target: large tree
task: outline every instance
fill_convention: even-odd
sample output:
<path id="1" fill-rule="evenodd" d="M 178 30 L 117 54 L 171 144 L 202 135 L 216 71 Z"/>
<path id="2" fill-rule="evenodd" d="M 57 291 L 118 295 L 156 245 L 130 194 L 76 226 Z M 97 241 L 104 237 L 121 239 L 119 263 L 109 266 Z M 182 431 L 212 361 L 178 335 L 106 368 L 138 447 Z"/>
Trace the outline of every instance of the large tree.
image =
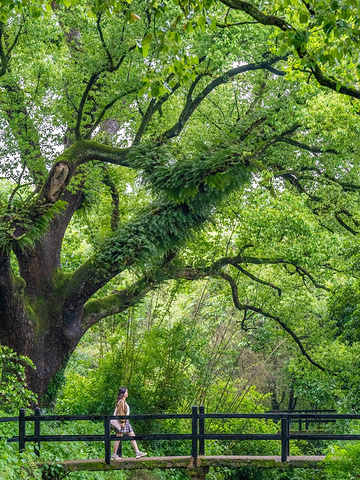
<path id="1" fill-rule="evenodd" d="M 215 3 L 207 13 L 199 2 L 171 2 L 159 5 L 151 0 L 135 2 L 54 2 L 42 5 L 46 14 L 42 16 L 39 1 L 21 8 L 21 2 L 4 6 L 0 22 L 0 107 L 3 192 L 1 200 L 2 214 L 0 229 L 0 342 L 31 358 L 37 369 L 28 373 L 29 388 L 42 396 L 57 373 L 62 369 L 84 333 L 100 319 L 129 308 L 159 283 L 171 278 L 196 278 L 212 274 L 221 276 L 230 283 L 235 303 L 239 309 L 251 309 L 239 300 L 234 279 L 223 269 L 227 264 L 246 275 L 255 276 L 243 269 L 242 264 L 290 264 L 299 275 L 306 276 L 317 285 L 312 275 L 291 259 L 247 255 L 241 250 L 196 269 L 182 263 L 179 253 L 193 231 L 204 225 L 229 195 L 261 180 L 273 192 L 277 181 L 284 181 L 279 188 L 289 185 L 316 204 L 320 204 L 328 186 L 352 193 L 357 187 L 349 179 L 358 168 L 354 161 L 349 172 L 337 172 L 335 167 L 339 153 L 332 145 L 334 138 L 318 131 L 318 125 L 304 119 L 304 99 L 314 92 L 297 91 L 296 84 L 284 79 L 284 67 L 290 52 L 270 52 L 268 31 L 249 21 L 235 18 L 232 24 L 223 3 Z M 92 235 L 93 245 L 78 268 L 63 269 L 61 259 L 64 239 L 78 213 L 91 204 L 103 218 L 100 223 L 107 226 Z M 353 213 L 336 206 L 333 213 L 346 225 L 343 215 L 353 218 Z M 351 135 L 344 151 L 349 156 L 354 149 Z M 230 7 L 239 8 L 246 2 L 234 2 Z M 296 335 L 288 329 L 296 342 L 302 347 Z M 320 98 L 319 102 L 328 105 L 331 101 Z"/>

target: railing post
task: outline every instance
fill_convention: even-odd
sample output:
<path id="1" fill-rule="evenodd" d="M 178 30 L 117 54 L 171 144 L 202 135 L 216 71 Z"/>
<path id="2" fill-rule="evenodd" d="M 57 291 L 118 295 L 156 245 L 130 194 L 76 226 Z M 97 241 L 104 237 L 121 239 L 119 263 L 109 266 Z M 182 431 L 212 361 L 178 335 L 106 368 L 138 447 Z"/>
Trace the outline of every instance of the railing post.
<path id="1" fill-rule="evenodd" d="M 110 422 L 109 418 L 106 417 L 104 423 L 104 428 L 105 432 L 104 436 L 105 450 L 105 461 L 108 466 L 111 462 L 111 431 Z"/>
<path id="2" fill-rule="evenodd" d="M 281 419 L 281 462 L 287 462 L 287 458 L 289 455 L 289 418 L 285 417 Z"/>
<path id="3" fill-rule="evenodd" d="M 204 435 L 205 433 L 205 420 L 203 417 L 199 417 L 199 433 L 200 435 Z M 205 455 L 205 440 L 204 438 L 200 438 L 199 441 L 199 455 Z M 200 415 L 205 413 L 205 408 L 202 404 L 199 408 L 199 411 Z"/>
<path id="4" fill-rule="evenodd" d="M 116 452 L 119 457 L 122 457 L 122 437 L 120 437 L 119 442 L 118 449 L 117 447 L 117 452 Z"/>
<path id="5" fill-rule="evenodd" d="M 197 433 L 198 427 L 198 410 L 197 406 L 193 406 L 192 409 L 192 446 L 191 455 L 194 459 L 194 463 L 196 463 L 196 459 L 198 456 L 198 437 Z"/>
<path id="6" fill-rule="evenodd" d="M 37 456 L 40 456 L 40 422 L 39 418 L 40 414 L 40 408 L 38 407 L 37 406 L 34 410 L 35 417 L 34 424 L 34 436 L 39 440 L 35 440 L 35 442 L 34 451 Z"/>
<path id="7" fill-rule="evenodd" d="M 19 412 L 19 452 L 24 452 L 25 450 L 25 431 L 26 433 L 25 426 L 25 417 L 26 411 L 23 407 Z"/>

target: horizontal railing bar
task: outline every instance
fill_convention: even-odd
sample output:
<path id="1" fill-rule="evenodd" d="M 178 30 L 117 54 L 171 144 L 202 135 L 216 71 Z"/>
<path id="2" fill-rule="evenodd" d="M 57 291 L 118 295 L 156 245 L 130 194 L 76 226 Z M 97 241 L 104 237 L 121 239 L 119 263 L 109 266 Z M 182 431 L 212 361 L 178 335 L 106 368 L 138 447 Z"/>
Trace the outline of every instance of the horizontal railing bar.
<path id="1" fill-rule="evenodd" d="M 255 414 L 240 414 L 242 413 L 237 414 L 233 413 L 234 414 L 227 414 L 215 413 L 213 414 L 207 413 L 203 414 L 198 414 L 198 418 L 211 419 L 266 419 L 271 420 L 275 419 L 278 420 L 282 418 L 288 418 L 288 414 L 284 415 L 278 414 L 267 414 L 263 413 Z"/>
<path id="2" fill-rule="evenodd" d="M 18 417 L 0 417 L 0 422 L 18 422 Z"/>
<path id="3" fill-rule="evenodd" d="M 294 439 L 311 440 L 360 440 L 360 435 L 350 434 L 290 434 L 289 437 L 290 440 Z"/>
<path id="4" fill-rule="evenodd" d="M 293 414 L 287 414 L 282 416 L 284 417 L 293 418 L 314 419 L 355 419 L 360 420 L 360 414 L 305 414 L 291 413 Z"/>
<path id="5" fill-rule="evenodd" d="M 270 410 L 263 413 L 280 413 L 278 412 L 286 413 L 311 413 L 309 414 L 314 413 L 319 414 L 331 412 L 337 412 L 337 410 L 333 409 L 320 409 L 316 410 L 312 409 L 305 409 L 303 410 L 299 409 L 296 409 L 292 410 Z"/>
<path id="6" fill-rule="evenodd" d="M 132 437 L 124 437 L 126 436 L 121 437 L 122 441 L 130 440 L 189 440 L 192 438 L 192 434 L 137 434 L 136 436 Z M 119 440 L 119 436 L 112 436 L 111 438 L 115 440 Z"/>
<path id="7" fill-rule="evenodd" d="M 264 433 L 218 433 L 210 434 L 212 433 L 207 433 L 203 435 L 198 435 L 199 438 L 203 438 L 205 440 L 281 440 L 281 434 L 271 433 L 268 434 Z"/>
<path id="8" fill-rule="evenodd" d="M 104 441 L 104 435 L 99 434 L 89 435 L 42 435 L 38 436 L 34 435 L 27 435 L 25 438 L 26 442 L 37 442 L 58 441 L 62 442 L 69 441 Z M 192 439 L 191 434 L 141 434 L 133 437 L 125 436 L 121 437 L 121 441 L 144 440 L 188 440 Z M 115 435 L 111 435 L 110 439 L 114 441 L 119 440 L 119 437 Z M 13 437 L 7 441 L 13 442 L 18 441 L 19 437 Z"/>
<path id="9" fill-rule="evenodd" d="M 208 434 L 200 435 L 199 433 L 198 437 L 199 439 L 212 440 L 281 440 L 281 434 Z"/>
<path id="10" fill-rule="evenodd" d="M 258 418 L 267 419 L 276 419 L 287 418 L 291 420 L 300 418 L 305 419 L 351 419 L 360 420 L 360 414 L 291 414 L 287 413 L 283 414 L 267 414 L 263 413 L 255 414 L 234 414 L 236 413 L 228 414 L 220 413 L 216 414 L 204 413 L 205 414 L 199 413 L 198 416 L 199 418 L 208 419 L 234 419 L 238 418 L 247 419 L 254 419 Z"/>
<path id="11" fill-rule="evenodd" d="M 37 441 L 46 442 L 52 442 L 50 441 L 59 442 L 84 441 L 97 441 L 104 442 L 104 435 L 97 434 L 99 435 L 44 435 L 38 436 L 30 435 L 25 437 L 26 442 L 39 442 Z"/>
<path id="12" fill-rule="evenodd" d="M 202 414 L 199 413 L 198 416 L 199 418 L 210 419 L 237 419 L 235 418 L 244 419 L 270 419 L 268 420 L 286 418 L 288 417 L 287 413 L 286 415 L 276 414 L 267 414 L 263 413 L 255 414 L 234 414 L 236 413 L 230 414 L 224 414 L 218 413 L 212 414 L 208 413 Z"/>
<path id="13" fill-rule="evenodd" d="M 113 419 L 125 419 L 138 420 L 161 419 L 165 420 L 168 419 L 190 419 L 192 418 L 191 414 L 136 414 L 134 415 L 68 415 L 41 415 L 36 417 L 33 415 L 29 416 L 25 416 L 26 422 L 37 420 L 44 421 L 70 421 L 79 420 L 90 421 L 103 421 Z M 16 420 L 19 419 L 15 416 Z"/>
<path id="14" fill-rule="evenodd" d="M 208 413 L 203 414 L 199 413 L 197 418 L 210 419 L 275 419 L 288 418 L 291 420 L 295 419 L 314 420 L 328 420 L 332 421 L 345 419 L 360 420 L 360 414 L 311 414 L 289 413 L 262 413 L 256 414 L 216 413 L 212 414 Z M 36 420 L 43 421 L 72 421 L 76 420 L 89 421 L 102 421 L 116 419 L 146 420 L 153 419 L 191 419 L 191 414 L 137 414 L 128 416 L 90 415 L 41 415 L 37 417 L 33 415 L 25 417 L 26 422 L 31 422 Z M 0 417 L 0 422 L 18 422 L 18 417 Z"/>

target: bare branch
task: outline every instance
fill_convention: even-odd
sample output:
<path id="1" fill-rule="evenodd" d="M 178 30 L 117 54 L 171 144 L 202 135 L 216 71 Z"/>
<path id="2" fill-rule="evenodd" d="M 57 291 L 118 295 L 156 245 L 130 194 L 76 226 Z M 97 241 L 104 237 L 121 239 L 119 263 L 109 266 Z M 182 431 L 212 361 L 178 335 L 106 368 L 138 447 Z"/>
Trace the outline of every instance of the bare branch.
<path id="1" fill-rule="evenodd" d="M 327 183 L 332 183 L 338 185 L 345 191 L 356 191 L 360 190 L 360 185 L 352 183 L 346 182 L 341 181 L 341 180 L 330 175 L 318 168 L 314 167 L 303 167 L 298 170 L 300 171 L 290 170 L 285 170 L 279 171 L 274 174 L 275 177 L 282 177 L 287 179 L 290 181 L 290 177 L 300 180 L 306 179 L 325 183 L 323 179 L 327 180 Z M 313 176 L 305 176 L 300 172 L 313 172 Z M 329 150 L 325 150 L 321 152 L 324 153 L 329 152 Z"/>
<path id="2" fill-rule="evenodd" d="M 301 124 L 297 123 L 296 123 L 280 135 L 272 136 L 274 137 L 269 138 L 263 142 L 260 146 L 253 154 L 249 155 L 249 161 L 251 161 L 251 159 L 256 159 L 262 156 L 268 148 L 277 143 L 281 141 L 286 135 L 290 135 L 294 133 L 295 131 L 301 127 Z"/>
<path id="3" fill-rule="evenodd" d="M 296 273 L 302 276 L 306 276 L 313 284 L 317 288 L 329 291 L 330 289 L 324 285 L 320 284 L 310 272 L 303 267 L 293 262 L 280 258 L 255 257 L 242 255 L 243 251 L 248 248 L 252 247 L 252 245 L 245 245 L 241 250 L 241 254 L 233 257 L 223 257 L 204 269 L 195 269 L 189 266 L 185 269 L 176 273 L 176 278 L 183 278 L 189 280 L 193 280 L 202 278 L 213 275 L 219 275 L 222 268 L 228 265 L 231 265 L 255 281 L 262 284 L 267 285 L 277 290 L 280 297 L 282 291 L 276 286 L 257 277 L 240 266 L 240 264 L 265 265 L 290 265 L 295 268 Z"/>
<path id="4" fill-rule="evenodd" d="M 310 14 L 311 15 L 315 15 L 315 11 L 307 1 L 303 0 L 302 1 L 302 2 L 305 6 Z"/>
<path id="5" fill-rule="evenodd" d="M 282 293 L 280 288 L 269 282 L 263 280 L 257 277 L 248 271 L 244 269 L 239 265 L 236 263 L 232 265 L 241 272 L 256 282 L 261 284 L 264 285 L 269 286 L 274 289 L 278 292 L 278 295 L 280 298 Z"/>
<path id="6" fill-rule="evenodd" d="M 7 56 L 9 60 L 10 58 L 11 54 L 16 45 L 18 41 L 22 31 L 24 27 L 24 26 L 23 22 L 20 26 L 18 31 L 14 39 L 12 44 L 9 48 L 7 52 Z"/>
<path id="7" fill-rule="evenodd" d="M 239 296 L 237 286 L 235 280 L 229 275 L 224 272 L 220 272 L 221 277 L 225 279 L 229 283 L 231 288 L 233 301 L 236 308 L 241 311 L 248 310 L 255 312 L 273 320 L 281 326 L 292 338 L 298 346 L 301 352 L 307 359 L 310 363 L 325 373 L 329 371 L 312 359 L 307 352 L 300 339 L 290 327 L 278 317 L 266 312 L 262 309 L 251 305 L 245 304 L 241 304 L 239 300 Z"/>

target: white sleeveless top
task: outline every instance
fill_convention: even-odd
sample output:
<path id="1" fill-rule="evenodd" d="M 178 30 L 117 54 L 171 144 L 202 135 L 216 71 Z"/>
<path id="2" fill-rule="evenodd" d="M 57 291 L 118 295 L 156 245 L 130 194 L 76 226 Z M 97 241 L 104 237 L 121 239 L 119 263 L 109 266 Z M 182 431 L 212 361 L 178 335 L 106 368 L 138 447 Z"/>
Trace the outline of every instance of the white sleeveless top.
<path id="1" fill-rule="evenodd" d="M 110 423 L 118 430 L 119 430 L 123 427 L 120 422 L 119 420 L 111 420 Z M 126 407 L 127 405 L 126 411 L 126 415 L 130 415 L 130 409 L 129 405 L 125 402 Z M 116 415 L 117 405 L 115 405 L 115 409 L 113 415 Z"/>

